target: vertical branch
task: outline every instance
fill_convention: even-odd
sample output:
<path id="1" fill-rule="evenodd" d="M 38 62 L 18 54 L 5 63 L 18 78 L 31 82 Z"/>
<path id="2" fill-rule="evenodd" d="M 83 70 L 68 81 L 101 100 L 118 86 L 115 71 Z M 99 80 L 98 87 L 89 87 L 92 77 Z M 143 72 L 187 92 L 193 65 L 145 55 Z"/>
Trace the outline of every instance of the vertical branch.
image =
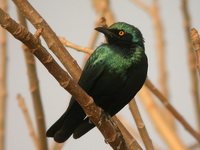
<path id="1" fill-rule="evenodd" d="M 164 32 L 163 25 L 161 20 L 159 8 L 158 4 L 158 0 L 153 0 L 153 4 L 151 8 L 150 14 L 152 18 L 153 23 L 155 31 L 156 44 L 156 48 L 157 52 L 156 52 L 158 56 L 157 55 L 158 60 L 159 74 L 159 81 L 161 89 L 161 90 L 167 98 L 169 95 L 168 86 L 168 82 L 166 61 L 166 57 L 165 52 L 166 52 L 165 47 Z"/>
<path id="2" fill-rule="evenodd" d="M 6 119 L 7 95 L 7 60 L 7 35 L 6 30 L 5 30 L 1 28 L 0 31 L 0 150 L 5 150 L 5 139 L 6 123 Z M 7 0 L 1 0 L 0 5 L 1 8 L 5 11 L 7 11 L 8 7 L 7 6 Z"/>
<path id="3" fill-rule="evenodd" d="M 37 150 L 39 149 L 39 139 L 38 139 L 36 134 L 34 130 L 33 123 L 32 123 L 30 115 L 26 105 L 24 99 L 21 95 L 17 95 L 17 98 L 19 106 L 20 107 L 25 119 L 27 126 L 29 130 L 29 133 Z"/>
<path id="4" fill-rule="evenodd" d="M 37 78 L 37 74 L 35 60 L 34 56 L 33 56 L 25 45 L 21 46 L 23 47 L 26 64 L 28 76 L 29 86 L 32 98 L 34 109 L 36 121 L 38 134 L 37 134 L 39 141 L 39 150 L 46 150 L 48 149 L 46 137 L 46 131 L 45 118 L 43 110 L 42 102 L 40 93 L 38 77 Z M 27 27 L 26 21 L 19 11 L 18 10 L 18 14 L 20 22 L 24 27 Z"/>
<path id="5" fill-rule="evenodd" d="M 182 0 L 182 5 L 183 23 L 186 36 L 186 40 L 188 56 L 188 63 L 189 69 L 191 80 L 191 90 L 193 98 L 195 109 L 197 117 L 198 129 L 200 132 L 200 101 L 199 90 L 200 90 L 198 86 L 198 80 L 195 68 L 195 61 L 194 56 L 192 50 L 192 45 L 190 35 L 190 30 L 191 24 L 190 17 L 188 9 L 188 0 Z"/>
<path id="6" fill-rule="evenodd" d="M 151 140 L 149 136 L 143 121 L 140 114 L 139 110 L 135 101 L 135 99 L 132 99 L 129 104 L 129 108 L 132 114 L 135 121 L 141 137 L 147 150 L 153 150 L 154 148 Z"/>
<path id="7" fill-rule="evenodd" d="M 200 38 L 198 33 L 196 29 L 194 27 L 191 31 L 191 38 L 193 46 L 194 51 L 196 58 L 196 67 L 198 71 L 200 77 Z"/>
<path id="8" fill-rule="evenodd" d="M 171 130 L 167 124 L 168 124 L 164 118 L 161 114 L 163 114 L 159 111 L 159 107 L 154 102 L 154 100 L 152 96 L 149 92 L 145 86 L 143 86 L 139 93 L 139 97 L 141 98 L 141 101 L 146 110 L 150 110 L 148 112 L 149 117 L 150 116 L 152 123 L 154 123 L 155 128 L 157 129 L 161 136 L 164 140 L 165 142 L 169 147 L 169 149 L 178 150 L 186 150 L 186 148 L 182 142 L 181 142 L 177 136 L 177 134 Z"/>
<path id="9" fill-rule="evenodd" d="M 116 115 L 117 117 L 123 124 L 132 136 L 136 137 L 134 138 L 137 139 L 139 142 L 140 144 L 142 141 L 141 137 L 137 131 L 134 127 L 130 122 L 130 120 L 127 120 L 123 115 L 119 114 Z"/>

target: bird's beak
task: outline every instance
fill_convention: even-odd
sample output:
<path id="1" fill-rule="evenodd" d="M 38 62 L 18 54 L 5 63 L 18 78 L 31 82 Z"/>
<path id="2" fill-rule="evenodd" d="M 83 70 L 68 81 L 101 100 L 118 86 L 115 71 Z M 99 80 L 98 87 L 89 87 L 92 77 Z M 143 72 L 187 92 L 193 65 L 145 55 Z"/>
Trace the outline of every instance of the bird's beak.
<path id="1" fill-rule="evenodd" d="M 115 36 L 108 28 L 104 27 L 98 27 L 94 29 L 102 33 L 107 37 L 114 37 Z"/>

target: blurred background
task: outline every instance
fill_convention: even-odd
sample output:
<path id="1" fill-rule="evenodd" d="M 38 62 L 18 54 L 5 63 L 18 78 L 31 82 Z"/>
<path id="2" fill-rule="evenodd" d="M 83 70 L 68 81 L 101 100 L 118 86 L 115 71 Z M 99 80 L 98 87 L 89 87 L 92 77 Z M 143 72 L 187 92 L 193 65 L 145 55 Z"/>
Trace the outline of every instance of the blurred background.
<path id="1" fill-rule="evenodd" d="M 163 0 L 157 0 L 159 11 L 158 13 L 160 17 L 163 29 L 162 32 L 165 44 L 164 51 L 164 56 L 166 64 L 166 69 L 168 93 L 168 97 L 171 103 L 197 131 L 198 129 L 198 123 L 195 111 L 195 105 L 191 88 L 192 88 L 188 62 L 187 36 L 184 27 L 184 18 L 182 10 L 182 0 L 171 1 Z M 21 49 L 21 43 L 8 33 L 8 63 L 7 78 L 8 90 L 7 105 L 6 128 L 6 139 L 5 150 L 34 150 L 35 148 L 26 125 L 23 115 L 16 99 L 16 95 L 20 93 L 24 98 L 32 119 L 36 130 L 32 100 L 30 95 L 26 68 L 23 53 Z M 91 1 L 81 0 L 77 1 L 71 0 L 50 1 L 40 0 L 41 1 L 32 0 L 30 2 L 52 28 L 58 36 L 64 37 L 68 40 L 84 47 L 87 47 L 94 29 L 96 21 L 100 16 Z M 144 36 L 145 42 L 146 53 L 148 57 L 149 64 L 148 77 L 159 89 L 162 88 L 160 84 L 160 73 L 158 57 L 159 50 L 157 50 L 157 33 L 153 20 L 153 16 L 136 4 L 134 0 L 110 0 L 110 9 L 111 9 L 116 21 L 126 22 L 139 28 Z M 43 107 L 45 116 L 46 126 L 48 128 L 55 122 L 66 109 L 70 98 L 70 96 L 48 72 L 40 62 L 36 61 Z M 104 139 L 100 132 L 96 128 L 77 140 L 70 138 L 64 146 L 62 150 L 76 150 L 81 149 L 94 150 L 109 150 L 113 149 L 109 145 L 105 143 Z M 159 149 L 164 150 L 170 149 L 158 132 L 151 119 L 148 111 L 142 104 L 139 98 L 135 98 L 148 132 L 153 142 Z M 191 22 L 191 27 L 195 27 L 200 32 L 200 13 L 199 8 L 200 4 L 200 0 L 188 0 L 188 10 Z M 187 147 L 194 145 L 197 141 L 175 120 L 177 134 L 183 144 Z M 131 124 L 134 129 L 137 129 L 132 116 L 127 106 L 118 113 Z M 80 66 L 83 66 L 84 53 L 78 52 L 72 49 L 67 48 L 70 53 L 77 61 Z M 17 20 L 16 8 L 13 2 L 9 0 L 8 5 L 8 12 L 11 17 Z M 141 0 L 148 6 L 152 6 L 155 0 Z M 95 47 L 104 41 L 104 37 L 100 35 Z M 33 34 L 36 29 L 28 22 L 28 27 Z M 48 138 L 49 147 L 52 147 L 53 140 Z M 161 105 L 158 100 L 154 101 L 159 105 Z M 47 47 L 43 41 L 42 44 Z M 142 142 L 139 142 L 143 148 Z M 199 84 L 199 77 L 197 81 Z"/>

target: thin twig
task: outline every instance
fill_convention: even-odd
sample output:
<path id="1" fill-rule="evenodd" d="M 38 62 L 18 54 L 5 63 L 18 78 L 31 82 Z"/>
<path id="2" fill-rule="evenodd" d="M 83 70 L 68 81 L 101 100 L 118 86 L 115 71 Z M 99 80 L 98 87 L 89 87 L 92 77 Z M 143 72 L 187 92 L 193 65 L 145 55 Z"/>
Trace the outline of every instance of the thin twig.
<path id="1" fill-rule="evenodd" d="M 191 34 L 191 38 L 193 46 L 194 51 L 196 58 L 196 67 L 198 71 L 200 77 L 200 38 L 198 32 L 195 28 L 193 28 L 190 33 Z"/>
<path id="2" fill-rule="evenodd" d="M 199 97 L 200 92 L 198 78 L 196 73 L 195 64 L 195 58 L 192 49 L 192 42 L 190 36 L 190 32 L 191 24 L 189 12 L 188 7 L 188 0 L 182 0 L 181 3 L 183 18 L 183 22 L 184 28 L 186 35 L 187 52 L 188 60 L 188 65 L 190 74 L 191 86 L 191 90 L 196 113 L 198 129 L 200 132 L 200 95 Z"/>
<path id="3" fill-rule="evenodd" d="M 200 141 L 200 134 L 193 129 L 188 122 L 184 119 L 180 113 L 178 113 L 176 109 L 171 105 L 166 97 L 157 89 L 149 79 L 147 79 L 145 83 L 145 86 L 154 94 L 158 97 L 158 98 L 163 104 L 173 115 L 181 124 L 199 143 Z"/>
<path id="4" fill-rule="evenodd" d="M 129 103 L 129 108 L 132 114 L 138 129 L 141 137 L 145 146 L 147 150 L 152 150 L 154 149 L 151 138 L 150 137 L 147 131 L 143 121 L 140 114 L 139 110 L 135 101 L 135 99 L 132 99 Z"/>
<path id="5" fill-rule="evenodd" d="M 58 65 L 58 64 L 48 52 L 40 43 L 38 39 L 33 36 L 28 30 L 21 25 L 18 24 L 12 19 L 1 9 L 0 10 L 0 23 L 2 27 L 6 29 L 16 38 L 24 43 L 46 68 L 53 77 L 59 82 L 61 86 L 71 94 L 73 95 L 73 96 L 82 107 L 86 114 L 90 119 L 99 129 L 108 143 L 110 144 L 113 149 L 122 150 L 126 150 L 127 146 L 120 131 L 111 120 L 109 116 L 105 114 L 103 110 L 95 104 L 93 100 L 74 80 L 70 78 L 69 74 Z"/>
<path id="6" fill-rule="evenodd" d="M 64 66 L 69 72 L 76 82 L 78 81 L 81 73 L 81 70 L 76 61 L 76 60 L 71 57 L 71 56 L 60 41 L 54 32 L 51 28 L 47 23 L 40 15 L 31 5 L 27 0 L 13 0 L 13 1 L 22 13 L 35 27 L 35 28 L 40 29 L 42 28 L 43 29 L 42 36 L 46 42 L 48 46 L 59 59 L 62 63 Z"/>
<path id="7" fill-rule="evenodd" d="M 114 119 L 117 124 L 117 125 L 122 133 L 123 136 L 125 140 L 129 150 L 133 150 L 137 149 L 138 150 L 142 150 L 141 146 L 140 146 L 136 140 L 130 133 L 123 124 L 117 116 L 113 116 L 112 118 Z"/>
<path id="8" fill-rule="evenodd" d="M 29 131 L 29 133 L 31 137 L 33 142 L 36 149 L 39 149 L 39 140 L 34 129 L 32 121 L 27 107 L 23 97 L 19 94 L 17 96 L 18 103 L 23 115 Z"/>
<path id="9" fill-rule="evenodd" d="M 7 99 L 7 34 L 5 30 L 4 29 L 0 29 L 0 150 L 5 150 L 6 128 L 6 117 Z M 1 0 L 0 5 L 0 6 L 3 10 L 7 12 L 8 7 L 7 0 Z"/>
<path id="10" fill-rule="evenodd" d="M 86 54 L 91 55 L 93 52 L 94 44 L 96 43 L 98 32 L 97 33 L 94 29 L 95 33 L 94 31 L 91 37 L 91 39 L 88 45 L 88 47 L 82 47 L 79 45 L 73 43 L 67 40 L 63 37 L 61 37 L 59 38 L 61 42 L 63 45 L 71 48 L 80 52 L 82 52 Z M 103 18 L 98 19 L 98 21 L 96 23 L 95 27 L 101 26 L 105 26 L 105 18 L 101 17 Z"/>
<path id="11" fill-rule="evenodd" d="M 158 61 L 157 63 L 159 67 L 159 81 L 161 90 L 167 98 L 169 96 L 168 83 L 167 69 L 166 60 L 166 56 L 165 52 L 166 52 L 165 46 L 164 33 L 163 25 L 161 20 L 159 7 L 158 4 L 158 0 L 153 0 L 153 4 L 151 8 L 150 14 L 153 22 L 156 38 L 156 48 L 158 56 L 157 55 Z"/>
<path id="12" fill-rule="evenodd" d="M 148 90 L 146 86 L 142 86 L 144 87 L 139 91 L 139 94 L 138 94 L 141 99 L 141 101 L 143 105 L 145 108 L 145 110 L 149 110 L 147 114 L 150 116 L 152 124 L 153 122 L 154 124 L 156 129 L 157 129 L 161 136 L 164 140 L 164 141 L 169 147 L 169 149 L 174 150 L 186 150 L 186 148 L 182 142 L 180 140 L 175 132 L 169 127 L 167 122 L 164 118 L 164 117 L 161 112 L 159 108 L 154 101 L 154 100 L 151 94 Z"/>
<path id="13" fill-rule="evenodd" d="M 59 38 L 61 42 L 64 46 L 72 48 L 77 50 L 78 51 L 86 53 L 91 55 L 93 52 L 91 49 L 84 47 L 82 47 L 71 42 L 67 40 L 63 37 L 61 37 Z"/>
<path id="14" fill-rule="evenodd" d="M 40 140 L 39 141 L 39 149 L 42 150 L 47 150 L 48 148 L 46 137 L 46 130 L 45 119 L 43 110 L 41 97 L 40 92 L 39 83 L 37 75 L 35 60 L 34 56 L 33 56 L 25 45 L 22 46 L 24 53 L 26 64 L 28 76 L 29 85 L 30 91 L 32 98 L 33 105 L 34 107 L 35 117 L 37 125 L 37 134 Z M 25 27 L 27 27 L 26 21 L 19 11 L 18 10 L 18 15 L 20 23 Z"/>

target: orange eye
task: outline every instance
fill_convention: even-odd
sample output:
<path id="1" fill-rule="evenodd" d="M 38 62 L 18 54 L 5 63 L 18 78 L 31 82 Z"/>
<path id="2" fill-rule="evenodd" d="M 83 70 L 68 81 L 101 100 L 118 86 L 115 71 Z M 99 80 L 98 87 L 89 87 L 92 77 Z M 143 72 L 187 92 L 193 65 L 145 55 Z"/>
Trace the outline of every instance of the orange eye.
<path id="1" fill-rule="evenodd" d="M 123 31 L 119 31 L 118 35 L 119 33 L 119 36 L 122 36 L 126 33 Z"/>

